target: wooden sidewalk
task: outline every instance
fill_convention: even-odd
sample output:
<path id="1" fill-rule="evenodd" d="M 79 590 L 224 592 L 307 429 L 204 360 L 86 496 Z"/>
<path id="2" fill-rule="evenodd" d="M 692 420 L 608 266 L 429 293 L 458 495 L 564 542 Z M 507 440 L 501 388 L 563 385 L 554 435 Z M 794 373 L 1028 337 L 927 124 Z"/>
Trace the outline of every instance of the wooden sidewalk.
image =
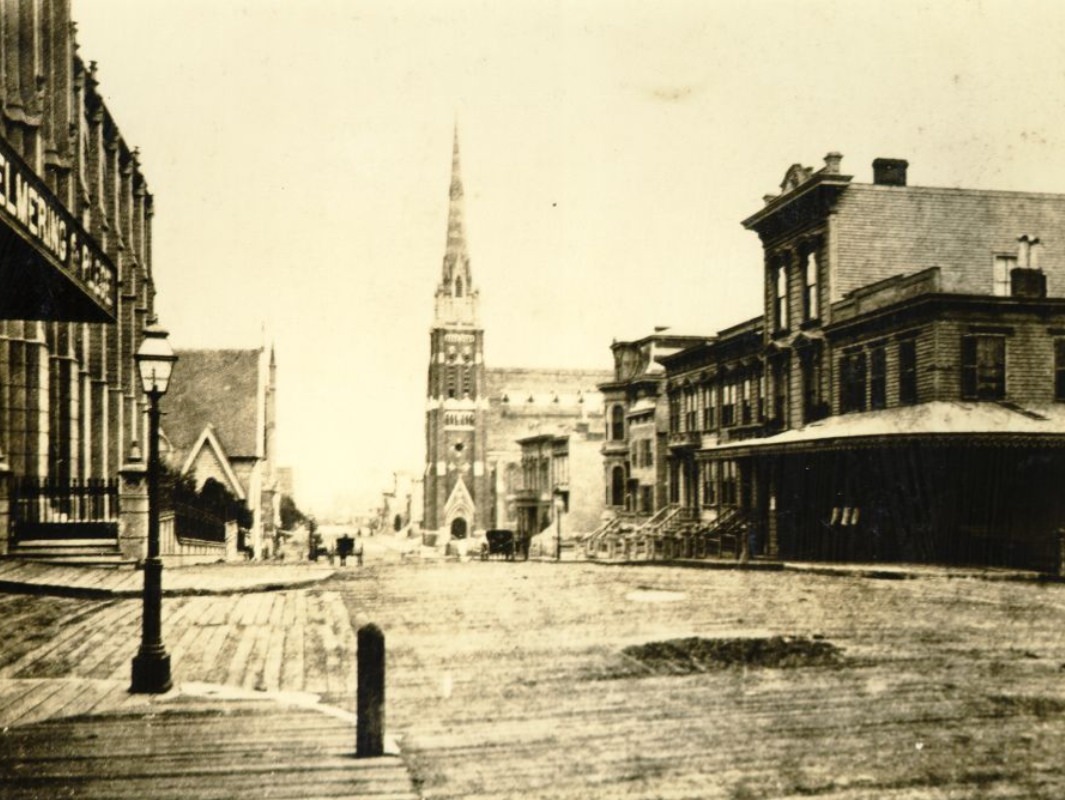
<path id="1" fill-rule="evenodd" d="M 377 798 L 381 800 L 418 800 L 403 761 L 395 755 L 363 759 L 354 758 L 354 723 L 350 716 L 331 708 L 287 704 L 279 698 L 201 697 L 174 695 L 151 699 L 115 696 L 120 708 L 102 713 L 62 718 L 0 729 L 0 798 L 76 797 L 81 798 L 181 798 L 191 800 L 214 798 Z M 61 685 L 72 682 L 57 680 L 42 682 Z"/>

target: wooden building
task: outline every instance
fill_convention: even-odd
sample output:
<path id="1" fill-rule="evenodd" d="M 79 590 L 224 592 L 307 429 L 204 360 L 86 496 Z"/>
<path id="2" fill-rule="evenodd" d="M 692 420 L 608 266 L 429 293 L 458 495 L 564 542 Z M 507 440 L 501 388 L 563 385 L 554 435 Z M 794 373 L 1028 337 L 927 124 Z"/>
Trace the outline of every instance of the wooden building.
<path id="1" fill-rule="evenodd" d="M 1060 565 L 1059 531 L 1065 524 L 1065 507 L 1056 488 L 1065 475 L 1065 195 L 909 186 L 905 160 L 876 159 L 872 184 L 856 183 L 840 172 L 840 155 L 831 152 L 820 171 L 793 164 L 765 206 L 743 222 L 763 241 L 764 314 L 694 347 L 658 359 L 665 368 L 669 415 L 668 512 L 646 528 L 646 552 L 691 555 L 711 553 L 770 558 L 968 563 L 1054 570 Z"/>

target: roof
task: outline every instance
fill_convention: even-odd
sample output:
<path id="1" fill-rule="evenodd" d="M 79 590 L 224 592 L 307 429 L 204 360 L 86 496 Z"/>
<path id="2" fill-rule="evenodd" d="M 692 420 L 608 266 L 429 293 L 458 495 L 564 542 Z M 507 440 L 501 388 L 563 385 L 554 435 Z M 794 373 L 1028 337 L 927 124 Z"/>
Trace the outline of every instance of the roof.
<path id="1" fill-rule="evenodd" d="M 1020 407 L 1009 403 L 936 401 L 922 404 L 861 413 L 838 415 L 772 436 L 726 443 L 702 449 L 716 453 L 762 452 L 798 448 L 803 445 L 818 445 L 828 449 L 835 446 L 852 447 L 861 444 L 883 444 L 887 440 L 911 440 L 921 438 L 942 440 L 954 438 L 973 443 L 1033 443 L 1037 440 L 1050 440 L 1065 445 L 1065 404 Z"/>
<path id="2" fill-rule="evenodd" d="M 217 440 L 231 458 L 258 456 L 258 438 L 257 434 L 260 349 L 225 349 L 221 350 L 179 350 L 170 390 L 163 401 L 163 427 L 174 448 L 185 458 L 207 426 L 211 425 Z"/>

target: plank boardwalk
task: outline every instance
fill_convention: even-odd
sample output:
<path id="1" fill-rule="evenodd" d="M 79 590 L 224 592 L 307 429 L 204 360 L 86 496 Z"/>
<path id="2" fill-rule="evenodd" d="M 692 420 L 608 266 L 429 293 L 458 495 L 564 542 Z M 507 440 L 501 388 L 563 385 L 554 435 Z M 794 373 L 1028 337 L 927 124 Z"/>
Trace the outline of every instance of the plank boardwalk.
<path id="1" fill-rule="evenodd" d="M 191 698 L 180 698 L 156 706 L 153 714 L 112 712 L 88 717 L 65 718 L 8 728 L 0 732 L 0 798 L 49 798 L 56 797 L 202 800 L 206 798 L 376 798 L 380 800 L 417 800 L 404 766 L 397 756 L 357 760 L 354 756 L 354 729 L 350 723 L 311 709 L 279 708 L 268 702 L 231 700 L 206 702 Z"/>

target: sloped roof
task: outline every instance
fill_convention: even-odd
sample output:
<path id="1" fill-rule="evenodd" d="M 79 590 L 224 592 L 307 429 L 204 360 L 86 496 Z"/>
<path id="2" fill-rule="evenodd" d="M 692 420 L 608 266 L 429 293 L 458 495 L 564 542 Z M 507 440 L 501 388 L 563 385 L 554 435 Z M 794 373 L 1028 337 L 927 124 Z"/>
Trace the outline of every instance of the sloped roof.
<path id="1" fill-rule="evenodd" d="M 257 456 L 258 392 L 259 388 L 258 371 L 261 351 L 257 349 L 225 349 L 221 350 L 179 350 L 169 392 L 162 401 L 163 417 L 162 426 L 174 447 L 184 459 L 209 423 L 222 448 L 232 458 Z"/>
<path id="2" fill-rule="evenodd" d="M 1065 408 L 1061 404 L 1017 406 L 1008 403 L 949 401 L 936 401 L 857 414 L 838 415 L 772 436 L 726 443 L 708 447 L 703 451 L 760 451 L 791 446 L 840 444 L 845 447 L 861 441 L 880 443 L 895 439 L 920 437 L 939 438 L 958 437 L 971 441 L 1031 442 L 1041 439 L 1065 443 Z"/>

